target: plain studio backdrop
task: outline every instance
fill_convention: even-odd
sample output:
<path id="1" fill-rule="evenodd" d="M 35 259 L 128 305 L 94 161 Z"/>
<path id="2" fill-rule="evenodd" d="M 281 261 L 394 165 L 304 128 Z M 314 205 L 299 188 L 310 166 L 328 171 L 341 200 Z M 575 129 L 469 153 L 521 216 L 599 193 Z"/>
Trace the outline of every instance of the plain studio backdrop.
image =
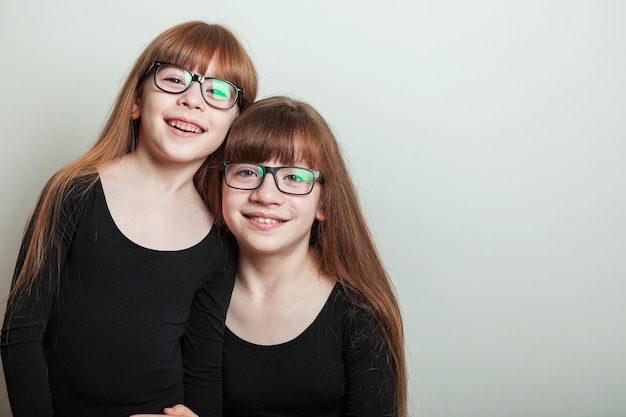
<path id="1" fill-rule="evenodd" d="M 619 417 L 626 415 L 626 42 L 626 3 L 620 0 L 341 1 L 335 0 L 164 1 L 0 0 L 0 118 L 2 145 L 0 169 L 0 293 L 7 294 L 24 224 L 39 192 L 52 173 L 90 148 L 131 65 L 149 41 L 166 28 L 186 20 L 198 19 L 226 24 L 241 38 L 255 61 L 260 77 L 260 97 L 284 93 L 311 102 L 328 120 L 345 151 L 369 224 L 398 292 L 405 321 L 410 381 L 411 416 L 427 417 Z M 3 380 L 0 384 L 0 416 L 11 416 Z"/>

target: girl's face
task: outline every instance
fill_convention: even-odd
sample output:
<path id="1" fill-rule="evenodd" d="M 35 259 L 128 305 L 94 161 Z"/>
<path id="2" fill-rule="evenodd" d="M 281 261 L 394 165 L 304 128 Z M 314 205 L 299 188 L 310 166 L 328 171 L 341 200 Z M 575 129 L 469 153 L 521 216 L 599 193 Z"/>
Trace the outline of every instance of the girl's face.
<path id="1" fill-rule="evenodd" d="M 222 209 L 225 222 L 236 238 L 242 254 L 272 255 L 277 254 L 288 255 L 298 251 L 308 251 L 309 241 L 313 223 L 316 219 L 322 221 L 324 217 L 320 209 L 321 184 L 316 184 L 310 194 L 302 195 L 285 194 L 278 189 L 273 174 L 267 172 L 263 178 L 260 187 L 254 190 L 243 190 L 231 188 L 222 179 Z M 263 165 L 274 167 L 282 165 L 276 161 L 266 161 Z"/>
<path id="2" fill-rule="evenodd" d="M 154 74 L 150 72 L 144 82 L 142 92 L 133 108 L 132 119 L 140 118 L 140 125 L 137 151 L 145 150 L 159 161 L 174 163 L 193 164 L 198 166 L 221 145 L 231 124 L 237 116 L 239 111 L 237 104 L 226 111 L 209 106 L 203 97 L 201 91 L 201 86 L 199 82 L 193 82 L 187 90 L 178 94 L 169 93 L 161 90 L 154 84 Z M 215 75 L 215 63 L 211 62 L 207 69 L 199 74 L 209 77 Z"/>

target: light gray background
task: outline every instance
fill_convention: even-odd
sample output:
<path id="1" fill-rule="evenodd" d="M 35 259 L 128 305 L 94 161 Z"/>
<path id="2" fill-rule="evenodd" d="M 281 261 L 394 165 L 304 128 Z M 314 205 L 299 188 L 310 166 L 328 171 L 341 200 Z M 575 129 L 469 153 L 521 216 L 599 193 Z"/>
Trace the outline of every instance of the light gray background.
<path id="1" fill-rule="evenodd" d="M 626 415 L 626 163 L 626 3 L 620 0 L 428 1 L 257 0 L 221 2 L 206 0 L 0 1 L 0 119 L 2 146 L 0 169 L 0 293 L 6 295 L 23 227 L 38 192 L 52 173 L 90 147 L 133 60 L 157 33 L 183 20 L 200 19 L 227 24 L 240 36 L 257 64 L 262 96 L 286 94 L 309 101 L 327 118 L 345 150 L 373 233 L 398 290 L 406 324 L 412 416 L 457 417 L 605 417 Z M 3 382 L 0 386 L 0 416 L 10 416 Z"/>

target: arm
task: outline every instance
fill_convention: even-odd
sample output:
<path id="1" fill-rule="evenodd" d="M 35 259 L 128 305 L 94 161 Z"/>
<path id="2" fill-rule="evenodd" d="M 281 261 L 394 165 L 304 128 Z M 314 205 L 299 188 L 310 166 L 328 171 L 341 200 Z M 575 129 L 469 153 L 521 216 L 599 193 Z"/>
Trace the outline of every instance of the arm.
<path id="1" fill-rule="evenodd" d="M 12 314 L 6 313 L 1 336 L 1 348 L 2 360 L 8 395 L 12 411 L 14 417 L 43 416 L 53 416 L 52 399 L 47 373 L 47 366 L 44 345 L 46 324 L 53 302 L 53 296 L 48 288 L 33 289 L 33 293 L 39 292 L 39 295 L 33 294 Z M 42 298 L 36 300 L 38 296 Z"/>
<path id="2" fill-rule="evenodd" d="M 187 324 L 183 341 L 183 354 L 185 401 L 186 405 L 201 417 L 221 416 L 223 407 L 222 388 L 222 351 L 224 339 L 224 323 L 234 284 L 234 279 L 236 271 L 236 258 L 234 248 L 228 245 L 219 266 L 215 268 L 214 276 L 196 294 Z"/>
<path id="3" fill-rule="evenodd" d="M 53 245 L 46 255 L 45 263 L 35 278 L 32 288 L 16 306 L 10 305 L 6 312 L 0 337 L 0 348 L 8 395 L 14 417 L 53 416 L 52 396 L 49 384 L 45 348 L 46 328 L 56 300 L 56 293 L 60 271 L 67 255 L 80 212 L 77 197 L 69 197 L 63 207 L 60 224 L 65 226 L 54 225 Z M 33 215 L 24 234 L 14 273 L 12 288 L 25 261 L 26 247 L 33 233 Z"/>
<path id="4" fill-rule="evenodd" d="M 14 417 L 31 416 L 53 416 L 51 391 L 48 381 L 46 355 L 44 346 L 46 327 L 54 302 L 55 294 L 50 282 L 46 279 L 46 275 L 51 271 L 50 265 L 46 265 L 33 284 L 33 288 L 15 309 L 10 312 L 10 305 L 5 314 L 0 340 L 3 367 L 8 395 Z M 30 227 L 25 234 L 15 270 L 13 286 L 18 273 L 24 262 L 25 245 L 31 234 Z"/>
<path id="5" fill-rule="evenodd" d="M 386 343 L 381 329 L 372 315 L 362 310 L 357 310 L 354 316 L 348 319 L 344 341 L 344 361 L 346 380 L 344 407 L 344 417 L 385 417 L 397 416 L 395 381 L 394 371 L 388 363 Z"/>

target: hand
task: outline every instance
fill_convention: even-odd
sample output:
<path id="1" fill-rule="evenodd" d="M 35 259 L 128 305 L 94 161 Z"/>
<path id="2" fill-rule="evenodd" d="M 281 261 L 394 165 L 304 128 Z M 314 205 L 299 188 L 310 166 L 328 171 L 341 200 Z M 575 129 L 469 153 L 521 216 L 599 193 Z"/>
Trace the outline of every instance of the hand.
<path id="1" fill-rule="evenodd" d="M 194 413 L 187 407 L 181 404 L 178 404 L 173 407 L 168 407 L 163 410 L 164 414 L 136 414 L 129 417 L 161 417 L 167 416 L 190 417 L 199 417 Z"/>

